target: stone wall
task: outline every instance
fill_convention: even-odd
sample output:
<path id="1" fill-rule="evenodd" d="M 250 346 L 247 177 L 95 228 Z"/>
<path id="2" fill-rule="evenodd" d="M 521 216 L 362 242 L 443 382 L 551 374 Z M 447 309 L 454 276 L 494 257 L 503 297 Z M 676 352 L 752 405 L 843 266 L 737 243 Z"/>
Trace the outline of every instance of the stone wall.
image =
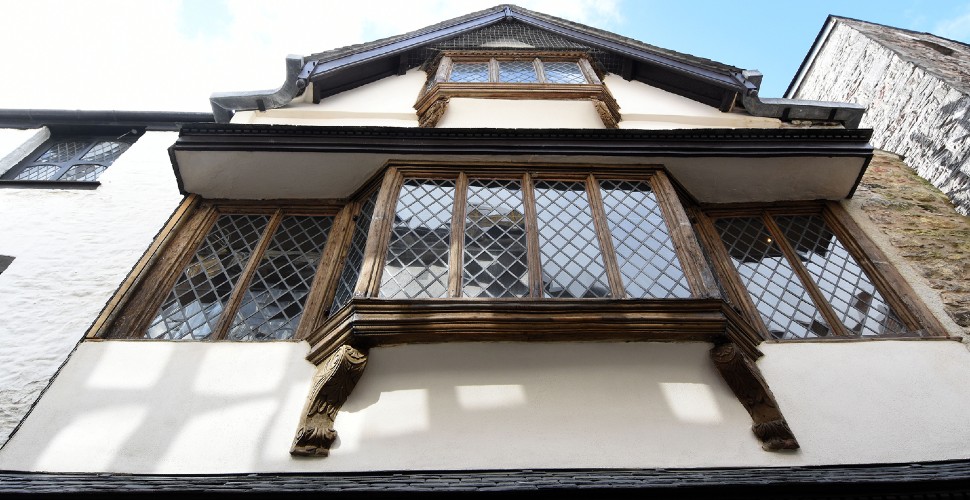
<path id="1" fill-rule="evenodd" d="M 970 215 L 970 113 L 970 98 L 962 81 L 966 68 L 953 62 L 967 57 L 968 47 L 944 39 L 866 23 L 849 24 L 839 19 L 792 98 L 852 102 L 868 107 L 861 126 L 875 129 L 871 143 L 876 147 L 903 155 L 909 165 L 952 199 L 959 212 Z M 947 55 L 949 44 L 958 50 Z M 931 43 L 939 45 L 939 49 L 933 49 Z"/>
<path id="2" fill-rule="evenodd" d="M 860 207 L 873 224 L 885 234 L 893 247 L 929 284 L 934 291 L 940 294 L 946 312 L 970 337 L 970 217 L 959 215 L 944 194 L 914 173 L 898 155 L 877 151 L 853 199 L 853 204 Z"/>

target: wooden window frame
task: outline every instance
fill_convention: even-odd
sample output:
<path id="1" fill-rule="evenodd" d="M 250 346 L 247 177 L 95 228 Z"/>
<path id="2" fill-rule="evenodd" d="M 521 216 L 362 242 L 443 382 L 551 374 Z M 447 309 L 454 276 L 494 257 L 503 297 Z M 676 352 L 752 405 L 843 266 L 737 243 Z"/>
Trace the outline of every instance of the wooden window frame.
<path id="1" fill-rule="evenodd" d="M 580 181 L 585 183 L 596 234 L 611 290 L 609 298 L 628 301 L 602 202 L 598 180 L 647 181 L 655 195 L 674 248 L 691 292 L 691 298 L 711 298 L 720 297 L 715 280 L 691 227 L 688 217 L 669 179 L 660 166 L 631 166 L 624 168 L 584 165 L 514 165 L 468 164 L 456 167 L 410 162 L 391 166 L 385 174 L 370 230 L 365 257 L 365 266 L 355 292 L 356 297 L 378 298 L 399 193 L 405 179 L 449 179 L 455 181 L 455 197 L 452 209 L 451 242 L 449 257 L 448 299 L 472 300 L 462 296 L 462 287 L 465 203 L 469 178 L 518 180 L 521 184 L 526 230 L 530 295 L 526 299 L 548 299 L 543 296 L 535 200 L 532 190 L 534 180 Z M 479 299 L 484 300 L 515 300 L 511 299 Z"/>
<path id="2" fill-rule="evenodd" d="M 773 342 L 818 342 L 902 339 L 924 340 L 931 339 L 949 339 L 945 329 L 875 243 L 871 241 L 840 204 L 832 201 L 822 202 L 809 202 L 737 207 L 721 206 L 691 207 L 691 216 L 696 222 L 697 234 L 710 254 L 712 265 L 729 300 L 765 340 Z M 714 224 L 714 219 L 734 217 L 757 217 L 763 222 L 815 306 L 832 329 L 832 336 L 794 339 L 778 339 L 771 335 L 731 259 Z M 830 230 L 853 258 L 906 327 L 915 336 L 863 336 L 853 333 L 846 328 L 775 222 L 775 216 L 814 215 L 821 216 Z"/>
<path id="3" fill-rule="evenodd" d="M 618 104 L 602 81 L 603 74 L 598 73 L 585 52 L 555 51 L 507 51 L 445 51 L 428 70 L 428 82 L 413 108 L 417 110 L 420 126 L 430 128 L 435 126 L 443 115 L 451 98 L 469 98 L 535 100 L 583 100 L 592 102 L 606 128 L 617 128 L 621 118 Z M 532 61 L 539 83 L 510 83 L 498 81 L 499 61 Z M 543 69 L 543 62 L 576 62 L 588 82 L 584 83 L 547 83 Z M 448 81 L 454 62 L 487 62 L 489 66 L 489 82 L 452 82 Z"/>
<path id="4" fill-rule="evenodd" d="M 296 333 L 291 340 L 300 340 L 323 320 L 333 296 L 343 266 L 341 261 L 353 230 L 353 217 L 361 203 L 336 200 L 304 201 L 267 201 L 205 200 L 193 195 L 186 198 L 96 322 L 89 331 L 88 338 L 163 340 L 146 338 L 146 333 L 152 320 L 219 216 L 227 214 L 263 214 L 271 217 L 234 288 L 211 336 L 203 341 L 225 341 L 236 310 L 240 305 L 246 290 L 240 284 L 248 284 L 259 264 L 261 254 L 265 250 L 283 216 L 332 216 L 334 220 L 307 296 Z"/>

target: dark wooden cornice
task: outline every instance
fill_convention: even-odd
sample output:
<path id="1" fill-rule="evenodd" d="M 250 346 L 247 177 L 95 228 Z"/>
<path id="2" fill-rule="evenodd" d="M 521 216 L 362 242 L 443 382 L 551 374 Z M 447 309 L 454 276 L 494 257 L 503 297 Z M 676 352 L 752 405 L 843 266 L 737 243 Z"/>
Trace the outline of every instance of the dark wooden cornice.
<path id="1" fill-rule="evenodd" d="M 239 124 L 191 124 L 183 127 L 172 151 L 230 151 L 375 153 L 410 154 L 471 154 L 637 156 L 735 157 L 834 156 L 871 157 L 872 149 L 868 142 L 872 129 L 692 129 L 670 130 L 596 129 L 487 129 L 384 127 L 317 127 Z"/>

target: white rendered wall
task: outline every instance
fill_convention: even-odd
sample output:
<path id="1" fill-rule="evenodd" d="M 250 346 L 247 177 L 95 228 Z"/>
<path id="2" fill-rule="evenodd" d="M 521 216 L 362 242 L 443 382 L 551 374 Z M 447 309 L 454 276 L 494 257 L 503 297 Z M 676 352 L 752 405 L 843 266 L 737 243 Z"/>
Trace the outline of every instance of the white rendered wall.
<path id="1" fill-rule="evenodd" d="M 166 149 L 175 141 L 177 133 L 149 131 L 100 176 L 101 186 L 96 189 L 73 189 L 0 187 L 0 255 L 14 256 L 15 260 L 0 276 L 0 402 L 0 443 L 4 442 L 96 317 L 112 294 L 147 247 L 181 199 Z"/>
<path id="2" fill-rule="evenodd" d="M 759 364 L 803 449 L 792 453 L 766 453 L 750 432 L 750 418 L 713 369 L 705 343 L 491 343 L 416 345 L 372 349 L 366 371 L 336 420 L 339 439 L 329 458 L 293 458 L 287 455 L 314 367 L 304 360 L 306 343 L 219 343 L 107 341 L 83 343 L 28 420 L 0 453 L 0 470 L 184 473 L 533 468 L 618 468 L 771 466 L 902 462 L 970 458 L 970 430 L 963 418 L 970 410 L 970 397 L 962 381 L 970 355 L 959 343 L 948 341 L 893 341 L 765 344 Z"/>

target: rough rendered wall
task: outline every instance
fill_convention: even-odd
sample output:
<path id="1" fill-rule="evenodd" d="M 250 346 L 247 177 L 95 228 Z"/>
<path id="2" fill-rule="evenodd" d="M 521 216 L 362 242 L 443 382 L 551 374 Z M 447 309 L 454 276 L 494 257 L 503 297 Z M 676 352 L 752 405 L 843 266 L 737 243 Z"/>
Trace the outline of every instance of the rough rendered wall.
<path id="1" fill-rule="evenodd" d="M 176 138 L 176 133 L 147 132 L 100 177 L 102 185 L 95 190 L 0 187 L 0 255 L 14 256 L 15 260 L 0 276 L 0 442 L 4 442 L 93 321 L 122 280 L 140 257 L 181 199 L 166 151 Z"/>
<path id="2" fill-rule="evenodd" d="M 877 147 L 903 155 L 909 165 L 952 199 L 962 214 L 970 214 L 970 141 L 966 140 L 970 131 L 970 96 L 952 87 L 935 75 L 928 72 L 844 23 L 838 22 L 793 98 L 853 102 L 868 106 L 861 126 L 874 128 L 872 144 Z M 917 54 L 922 58 L 934 57 L 942 60 L 933 62 L 937 71 L 947 71 L 946 55 L 924 48 Z M 918 44 L 904 37 L 900 43 Z"/>
<path id="3" fill-rule="evenodd" d="M 970 336 L 970 218 L 957 213 L 945 195 L 917 175 L 896 155 L 877 151 L 853 199 L 847 204 L 849 209 L 859 208 L 871 222 L 885 234 L 893 247 L 929 284 L 941 296 L 945 312 Z"/>

